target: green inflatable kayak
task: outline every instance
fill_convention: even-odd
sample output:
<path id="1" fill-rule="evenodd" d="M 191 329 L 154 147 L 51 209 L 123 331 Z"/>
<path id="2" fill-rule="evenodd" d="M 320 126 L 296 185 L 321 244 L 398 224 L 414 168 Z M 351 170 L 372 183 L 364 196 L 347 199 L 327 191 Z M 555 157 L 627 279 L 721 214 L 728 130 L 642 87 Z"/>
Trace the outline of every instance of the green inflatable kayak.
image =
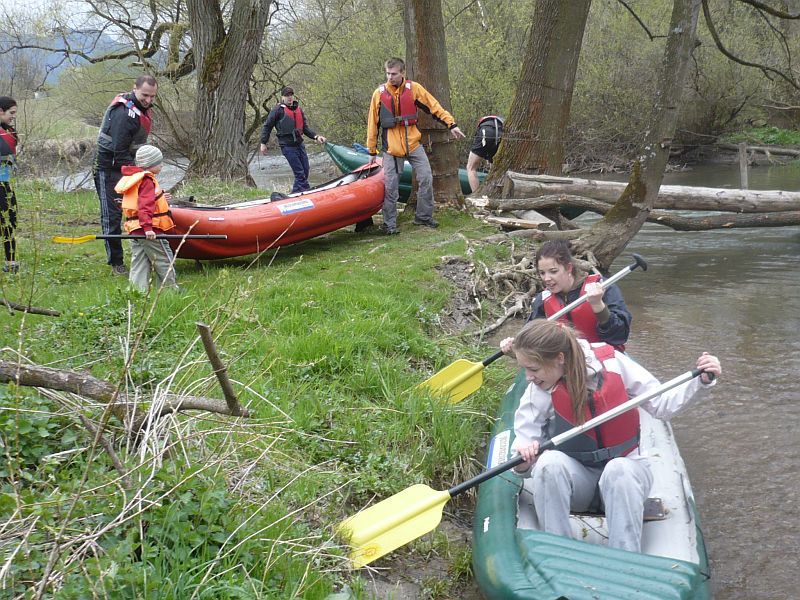
<path id="1" fill-rule="evenodd" d="M 645 521 L 642 538 L 643 554 L 608 548 L 604 545 L 607 532 L 603 516 L 572 515 L 574 539 L 548 534 L 535 529 L 531 482 L 508 471 L 485 482 L 480 487 L 473 528 L 473 563 L 475 576 L 485 596 L 490 599 L 594 600 L 649 599 L 702 600 L 710 598 L 709 566 L 694 500 L 687 475 L 669 424 L 640 411 L 642 432 L 641 443 L 651 458 L 655 482 L 647 504 L 656 509 Z M 514 413 L 527 384 L 522 371 L 503 399 L 487 458 L 487 466 L 492 467 L 511 458 Z"/>
<path id="2" fill-rule="evenodd" d="M 365 164 L 370 156 L 363 150 L 351 147 L 326 143 L 325 148 L 338 168 L 346 174 Z M 403 173 L 400 179 L 399 188 L 399 197 L 401 201 L 406 201 L 410 195 L 412 187 L 412 171 L 410 163 L 406 161 Z M 460 168 L 459 177 L 462 193 L 468 196 L 471 192 L 466 169 Z M 486 172 L 478 172 L 479 181 L 483 181 L 486 176 Z"/>

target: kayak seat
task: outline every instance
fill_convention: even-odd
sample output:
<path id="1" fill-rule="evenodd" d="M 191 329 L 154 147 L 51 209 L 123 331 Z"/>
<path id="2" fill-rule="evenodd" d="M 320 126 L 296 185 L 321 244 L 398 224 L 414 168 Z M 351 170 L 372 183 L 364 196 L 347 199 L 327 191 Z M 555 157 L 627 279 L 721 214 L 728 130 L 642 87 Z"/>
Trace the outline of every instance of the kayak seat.
<path id="1" fill-rule="evenodd" d="M 663 503 L 662 499 L 653 497 L 645 499 L 643 520 L 646 522 L 663 520 L 667 518 L 667 510 Z M 570 513 L 576 516 L 589 516 L 600 517 L 605 516 L 604 511 L 601 509 L 596 511 L 576 512 Z"/>

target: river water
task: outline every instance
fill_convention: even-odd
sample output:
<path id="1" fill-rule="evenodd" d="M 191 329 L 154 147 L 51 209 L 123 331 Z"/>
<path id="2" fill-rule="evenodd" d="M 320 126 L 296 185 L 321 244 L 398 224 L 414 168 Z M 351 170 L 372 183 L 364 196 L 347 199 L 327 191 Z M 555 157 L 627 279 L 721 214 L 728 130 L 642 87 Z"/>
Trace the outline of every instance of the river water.
<path id="1" fill-rule="evenodd" d="M 629 252 L 641 253 L 650 265 L 647 272 L 636 271 L 619 283 L 634 318 L 629 352 L 663 381 L 689 369 L 700 351 L 711 351 L 722 360 L 723 375 L 710 398 L 674 418 L 673 425 L 697 500 L 711 564 L 712 588 L 716 600 L 773 600 L 799 597 L 795 565 L 800 555 L 800 526 L 792 510 L 800 505 L 800 394 L 797 383 L 800 366 L 800 227 L 747 229 L 703 232 L 677 232 L 655 225 L 646 225 L 615 264 L 612 272 L 630 263 Z M 734 167 L 708 167 L 668 175 L 664 183 L 716 187 L 738 187 L 738 173 Z M 800 190 L 800 170 L 793 167 L 759 167 L 750 171 L 750 189 Z"/>

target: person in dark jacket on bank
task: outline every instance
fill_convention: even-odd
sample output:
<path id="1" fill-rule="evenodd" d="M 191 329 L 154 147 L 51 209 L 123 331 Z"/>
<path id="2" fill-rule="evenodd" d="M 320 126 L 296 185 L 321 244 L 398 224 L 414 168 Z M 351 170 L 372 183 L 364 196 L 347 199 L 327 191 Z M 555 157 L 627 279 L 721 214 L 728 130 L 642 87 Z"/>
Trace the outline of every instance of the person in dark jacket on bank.
<path id="1" fill-rule="evenodd" d="M 17 223 L 17 203 L 13 183 L 13 175 L 16 164 L 16 158 L 18 137 L 14 125 L 18 109 L 17 102 L 10 96 L 0 96 L 0 240 L 3 246 L 5 262 L 2 268 L 3 272 L 18 273 L 19 265 L 16 255 L 16 244 L 15 231 Z"/>
<path id="2" fill-rule="evenodd" d="M 310 169 L 307 153 L 303 141 L 303 135 L 324 145 L 326 138 L 317 134 L 309 126 L 304 113 L 295 99 L 293 88 L 286 86 L 281 89 L 281 102 L 271 110 L 263 126 L 261 135 L 260 154 L 265 155 L 268 149 L 271 132 L 275 129 L 277 139 L 282 153 L 288 162 L 293 172 L 295 178 L 291 193 L 308 190 L 310 186 L 308 182 L 308 177 Z"/>
<path id="3" fill-rule="evenodd" d="M 103 118 L 97 142 L 97 148 L 93 171 L 95 185 L 99 199 L 101 215 L 101 226 L 103 234 L 121 234 L 122 211 L 114 188 L 122 177 L 122 166 L 134 166 L 136 150 L 146 143 L 151 129 L 151 109 L 157 93 L 157 82 L 153 76 L 143 75 L 136 79 L 132 92 L 117 95 L 112 101 Z M 124 264 L 124 258 L 121 240 L 105 240 L 107 263 L 111 266 L 113 275 L 126 276 L 128 271 Z"/>

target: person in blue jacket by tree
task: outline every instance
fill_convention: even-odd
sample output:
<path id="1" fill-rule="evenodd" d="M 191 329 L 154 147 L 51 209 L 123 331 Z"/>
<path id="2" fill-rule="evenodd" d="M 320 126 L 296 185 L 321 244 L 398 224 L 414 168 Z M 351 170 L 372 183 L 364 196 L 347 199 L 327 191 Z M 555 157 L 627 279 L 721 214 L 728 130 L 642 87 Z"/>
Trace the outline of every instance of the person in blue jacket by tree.
<path id="1" fill-rule="evenodd" d="M 271 132 L 275 129 L 277 139 L 282 153 L 291 167 L 295 178 L 291 193 L 308 190 L 310 186 L 308 180 L 310 168 L 307 154 L 303 141 L 303 135 L 324 145 L 326 137 L 317 134 L 309 127 L 307 119 L 297 100 L 295 101 L 293 88 L 286 86 L 281 89 L 281 102 L 271 110 L 262 128 L 260 150 L 261 155 L 267 154 Z"/>

